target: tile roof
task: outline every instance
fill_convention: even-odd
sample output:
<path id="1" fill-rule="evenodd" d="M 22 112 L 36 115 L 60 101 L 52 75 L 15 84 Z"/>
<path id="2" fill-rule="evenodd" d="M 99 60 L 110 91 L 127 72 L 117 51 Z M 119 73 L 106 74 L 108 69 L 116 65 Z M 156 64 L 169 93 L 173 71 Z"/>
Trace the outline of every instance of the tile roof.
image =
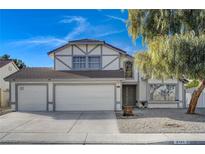
<path id="1" fill-rule="evenodd" d="M 5 78 L 6 81 L 18 79 L 77 79 L 96 78 L 123 78 L 124 76 L 124 72 L 120 70 L 97 70 L 79 71 L 60 71 L 54 70 L 51 68 L 24 68 L 13 74 Z"/>
<path id="2" fill-rule="evenodd" d="M 0 68 L 10 63 L 11 62 L 13 61 L 11 60 L 1 60 L 0 58 Z"/>

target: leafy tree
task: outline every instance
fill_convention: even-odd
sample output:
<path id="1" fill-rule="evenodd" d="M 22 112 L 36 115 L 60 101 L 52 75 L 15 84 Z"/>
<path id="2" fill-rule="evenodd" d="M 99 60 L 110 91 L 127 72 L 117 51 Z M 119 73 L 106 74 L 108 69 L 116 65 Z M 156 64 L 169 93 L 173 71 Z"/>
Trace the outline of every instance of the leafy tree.
<path id="1" fill-rule="evenodd" d="M 4 55 L 0 57 L 0 59 L 7 60 L 9 60 L 10 56 L 11 55 L 5 54 Z"/>
<path id="2" fill-rule="evenodd" d="M 171 10 L 163 9 L 161 10 L 128 10 L 128 22 L 127 20 L 128 31 L 134 40 L 141 35 L 143 36 L 144 40 L 144 41 L 148 41 L 152 39 L 157 36 L 171 35 L 178 34 L 183 34 L 187 32 L 194 31 L 196 36 L 197 35 L 201 35 L 200 34 L 205 32 L 205 10 L 177 10 L 169 9 Z"/>
<path id="3" fill-rule="evenodd" d="M 10 58 L 10 55 L 6 54 L 2 55 L 4 56 L 0 56 L 0 59 L 3 60 L 12 60 L 16 65 L 19 69 L 25 68 L 26 66 L 24 62 L 22 60 L 18 59 L 14 59 Z"/>
<path id="4" fill-rule="evenodd" d="M 175 78 L 179 79 L 184 78 L 199 80 L 200 84 L 193 94 L 190 103 L 187 113 L 194 113 L 197 103 L 199 97 L 201 93 L 205 87 L 205 34 L 197 36 L 193 33 L 189 33 L 183 35 L 165 36 L 158 37 L 152 40 L 153 41 L 149 44 L 149 48 L 148 52 L 143 52 L 136 54 L 136 62 L 138 67 L 147 78 L 155 78 L 162 79 L 171 78 Z"/>
<path id="5" fill-rule="evenodd" d="M 193 93 L 189 108 L 187 113 L 194 113 L 198 99 L 201 93 L 205 86 L 205 71 L 204 60 L 205 28 L 205 10 L 128 10 L 128 19 L 127 23 L 128 31 L 134 40 L 142 35 L 145 43 L 147 43 L 149 49 L 148 52 L 141 52 L 136 55 L 136 63 L 140 70 L 144 73 L 146 77 L 161 78 L 182 78 L 195 79 L 200 81 L 200 84 L 196 91 Z"/>
<path id="6" fill-rule="evenodd" d="M 198 87 L 200 82 L 197 80 L 193 80 L 189 82 L 184 86 L 188 89 L 189 88 L 194 88 Z"/>

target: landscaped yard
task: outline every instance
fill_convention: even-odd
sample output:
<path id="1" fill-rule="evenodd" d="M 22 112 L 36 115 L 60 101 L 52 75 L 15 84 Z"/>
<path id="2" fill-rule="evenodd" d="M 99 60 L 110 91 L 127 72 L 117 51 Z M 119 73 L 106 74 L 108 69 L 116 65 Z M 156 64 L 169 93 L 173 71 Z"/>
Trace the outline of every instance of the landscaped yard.
<path id="1" fill-rule="evenodd" d="M 122 116 L 122 114 L 116 113 L 118 126 L 120 133 L 205 133 L 205 109 L 198 109 L 194 115 L 186 114 L 186 109 L 135 109 L 134 114 L 135 112 L 135 116 L 127 118 Z"/>

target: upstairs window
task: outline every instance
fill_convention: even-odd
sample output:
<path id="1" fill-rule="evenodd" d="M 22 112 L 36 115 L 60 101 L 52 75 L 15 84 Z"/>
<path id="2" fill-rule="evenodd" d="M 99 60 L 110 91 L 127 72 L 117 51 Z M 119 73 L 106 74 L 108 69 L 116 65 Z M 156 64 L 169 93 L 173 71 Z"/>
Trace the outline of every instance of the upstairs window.
<path id="1" fill-rule="evenodd" d="M 91 69 L 100 69 L 101 64 L 100 61 L 100 56 L 91 56 L 93 57 L 88 57 L 88 68 Z"/>
<path id="2" fill-rule="evenodd" d="M 132 62 L 128 61 L 126 62 L 125 63 L 125 70 L 124 68 L 125 74 L 125 78 L 132 78 L 133 76 L 133 66 Z"/>
<path id="3" fill-rule="evenodd" d="M 81 69 L 87 68 L 86 67 L 86 57 L 84 56 L 75 56 L 77 57 L 73 57 L 73 69 L 78 69 L 76 70 Z"/>

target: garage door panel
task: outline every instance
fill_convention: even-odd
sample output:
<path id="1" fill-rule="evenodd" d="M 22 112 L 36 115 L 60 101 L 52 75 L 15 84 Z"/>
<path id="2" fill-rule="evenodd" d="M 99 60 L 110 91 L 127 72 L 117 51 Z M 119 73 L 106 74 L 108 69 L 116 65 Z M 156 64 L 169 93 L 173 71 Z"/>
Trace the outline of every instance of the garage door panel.
<path id="1" fill-rule="evenodd" d="M 95 110 L 114 110 L 114 86 L 112 85 L 56 85 L 55 92 L 56 111 L 68 111 Z"/>
<path id="2" fill-rule="evenodd" d="M 46 111 L 47 107 L 47 87 L 44 85 L 22 85 L 18 86 L 18 110 L 21 111 Z"/>

